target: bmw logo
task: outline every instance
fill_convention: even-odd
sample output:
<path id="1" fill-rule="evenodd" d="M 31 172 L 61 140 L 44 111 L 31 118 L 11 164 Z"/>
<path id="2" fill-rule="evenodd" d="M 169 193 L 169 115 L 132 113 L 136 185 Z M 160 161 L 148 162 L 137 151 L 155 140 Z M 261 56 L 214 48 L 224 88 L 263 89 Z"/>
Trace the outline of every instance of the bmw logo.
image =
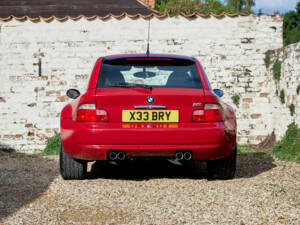
<path id="1" fill-rule="evenodd" d="M 149 103 L 153 103 L 154 102 L 154 98 L 151 96 L 150 95 L 147 99 L 148 104 Z"/>

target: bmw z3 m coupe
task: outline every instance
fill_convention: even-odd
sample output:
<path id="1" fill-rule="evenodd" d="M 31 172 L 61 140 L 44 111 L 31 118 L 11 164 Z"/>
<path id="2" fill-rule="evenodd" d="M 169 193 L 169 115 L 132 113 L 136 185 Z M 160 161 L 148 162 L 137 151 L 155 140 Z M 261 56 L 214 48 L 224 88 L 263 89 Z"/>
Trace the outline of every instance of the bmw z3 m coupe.
<path id="1" fill-rule="evenodd" d="M 66 94 L 75 100 L 63 108 L 61 114 L 61 132 L 60 171 L 63 179 L 84 179 L 87 171 L 87 162 L 96 160 L 123 161 L 137 157 L 164 157 L 182 162 L 197 160 L 207 162 L 208 174 L 220 179 L 233 179 L 236 168 L 236 120 L 235 115 L 231 107 L 220 100 L 224 92 L 218 89 L 212 90 L 203 68 L 197 59 L 185 56 L 164 54 L 130 54 L 101 57 L 96 62 L 89 80 L 87 91 L 83 94 L 74 89 L 69 89 Z"/>

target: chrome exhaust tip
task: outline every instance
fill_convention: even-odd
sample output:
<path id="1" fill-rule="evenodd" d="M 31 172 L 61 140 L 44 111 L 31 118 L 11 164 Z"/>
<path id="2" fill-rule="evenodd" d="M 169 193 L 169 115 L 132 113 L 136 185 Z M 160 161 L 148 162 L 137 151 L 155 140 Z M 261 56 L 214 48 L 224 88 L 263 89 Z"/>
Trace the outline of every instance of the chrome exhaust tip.
<path id="1" fill-rule="evenodd" d="M 184 156 L 182 152 L 177 152 L 175 155 L 175 159 L 178 160 L 183 160 Z"/>
<path id="2" fill-rule="evenodd" d="M 185 152 L 183 155 L 184 159 L 187 160 L 187 161 L 192 159 L 192 155 L 191 152 Z"/>
<path id="3" fill-rule="evenodd" d="M 114 161 L 118 158 L 118 154 L 117 153 L 112 151 L 113 152 L 109 152 L 108 154 L 108 158 L 109 160 Z"/>
<path id="4" fill-rule="evenodd" d="M 118 160 L 125 160 L 126 156 L 124 152 L 119 152 L 117 155 Z"/>

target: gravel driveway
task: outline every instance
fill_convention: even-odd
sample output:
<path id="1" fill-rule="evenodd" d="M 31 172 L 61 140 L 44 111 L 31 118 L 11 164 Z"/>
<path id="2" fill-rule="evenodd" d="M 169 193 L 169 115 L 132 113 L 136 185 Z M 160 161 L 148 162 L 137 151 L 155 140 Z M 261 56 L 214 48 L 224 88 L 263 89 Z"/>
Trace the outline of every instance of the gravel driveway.
<path id="1" fill-rule="evenodd" d="M 205 164 L 197 164 L 186 166 L 180 166 L 158 160 L 148 162 L 140 161 L 124 166 L 117 166 L 101 163 L 91 165 L 87 180 L 79 181 L 65 181 L 59 176 L 57 156 L 42 156 L 8 155 L 0 156 L 0 223 L 7 224 L 240 224 L 300 224 L 300 164 L 274 160 L 270 155 L 253 153 L 243 153 L 238 155 L 238 171 L 235 179 L 227 181 L 214 180 L 210 181 L 206 179 Z"/>

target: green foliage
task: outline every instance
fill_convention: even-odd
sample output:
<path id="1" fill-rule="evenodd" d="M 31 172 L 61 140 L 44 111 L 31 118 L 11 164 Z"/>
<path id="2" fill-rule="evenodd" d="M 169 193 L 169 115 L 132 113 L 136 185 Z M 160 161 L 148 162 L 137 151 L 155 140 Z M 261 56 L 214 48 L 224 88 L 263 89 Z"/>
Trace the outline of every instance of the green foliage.
<path id="1" fill-rule="evenodd" d="M 293 43 L 300 42 L 300 3 L 299 1 L 296 7 L 296 11 L 291 11 L 287 13 L 284 15 L 283 26 L 283 41 L 284 45 L 288 45 Z"/>
<path id="2" fill-rule="evenodd" d="M 239 106 L 240 98 L 240 96 L 239 95 L 235 95 L 231 97 L 231 98 L 233 102 L 236 106 Z"/>
<path id="3" fill-rule="evenodd" d="M 292 103 L 289 107 L 290 112 L 291 116 L 293 116 L 295 112 L 295 105 L 293 104 Z"/>
<path id="4" fill-rule="evenodd" d="M 285 135 L 282 140 L 275 145 L 272 151 L 272 155 L 273 153 L 278 159 L 283 160 L 290 161 L 294 161 L 298 163 L 300 163 L 300 130 L 295 123 L 293 123 L 289 125 Z"/>
<path id="5" fill-rule="evenodd" d="M 237 150 L 238 152 L 243 153 L 253 153 L 262 154 L 266 154 L 266 152 L 259 151 L 248 146 L 239 146 L 238 144 Z"/>
<path id="6" fill-rule="evenodd" d="M 251 13 L 251 9 L 255 4 L 254 0 L 227 0 L 227 6 L 232 12 L 239 13 L 247 13 L 247 14 Z"/>
<path id="7" fill-rule="evenodd" d="M 296 91 L 297 95 L 300 93 L 300 83 L 297 87 Z"/>
<path id="8" fill-rule="evenodd" d="M 265 56 L 264 60 L 266 68 L 269 68 L 270 62 L 270 52 L 272 51 L 268 50 L 265 54 Z"/>
<path id="9" fill-rule="evenodd" d="M 281 61 L 277 59 L 276 60 L 273 66 L 273 78 L 278 81 L 280 80 L 281 74 Z"/>
<path id="10" fill-rule="evenodd" d="M 226 7 L 218 0 L 204 0 L 206 1 L 196 0 L 193 1 L 189 0 L 160 0 L 156 2 L 156 9 L 161 12 L 163 13 L 167 13 L 172 16 L 179 14 L 179 13 L 190 14 L 197 12 L 205 14 L 211 12 L 218 14 L 223 13 L 221 12 L 226 11 Z"/>
<path id="11" fill-rule="evenodd" d="M 222 12 L 233 13 L 251 13 L 251 7 L 255 5 L 253 0 L 228 0 L 226 5 L 220 0 L 156 0 L 156 9 L 162 13 L 167 13 L 172 16 L 176 15 L 180 13 L 189 14 L 196 12 L 204 14 L 211 12 L 217 14 L 221 14 Z"/>
<path id="12" fill-rule="evenodd" d="M 286 103 L 285 102 L 285 95 L 284 90 L 281 90 L 280 92 L 280 96 L 279 97 L 282 104 Z"/>
<path id="13" fill-rule="evenodd" d="M 43 154 L 50 155 L 55 155 L 59 154 L 60 142 L 60 136 L 61 135 L 57 134 L 56 135 L 50 138 L 48 138 L 46 147 L 43 152 Z"/>

